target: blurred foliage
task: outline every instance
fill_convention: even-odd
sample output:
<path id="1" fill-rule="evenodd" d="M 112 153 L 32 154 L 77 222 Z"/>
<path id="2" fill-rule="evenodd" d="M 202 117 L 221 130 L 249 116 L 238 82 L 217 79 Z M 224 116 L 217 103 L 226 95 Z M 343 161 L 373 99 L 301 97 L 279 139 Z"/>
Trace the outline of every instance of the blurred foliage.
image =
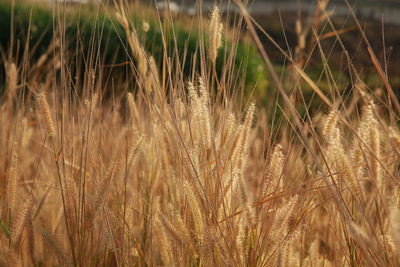
<path id="1" fill-rule="evenodd" d="M 122 78 L 129 82 L 134 78 L 125 71 L 128 65 L 124 64 L 132 59 L 130 53 L 124 30 L 112 14 L 99 11 L 89 5 L 73 5 L 68 7 L 68 12 L 65 17 L 66 24 L 64 37 L 71 53 L 69 69 L 73 74 L 82 73 L 92 67 L 94 61 L 99 59 L 102 66 L 106 66 L 104 78 L 111 73 L 114 79 Z M 8 55 L 4 54 L 10 51 L 11 32 L 13 32 L 14 42 L 11 50 L 20 67 L 23 53 L 29 53 L 30 62 L 34 63 L 48 48 L 53 38 L 54 28 L 59 27 L 53 14 L 56 10 L 47 5 L 40 5 L 16 4 L 13 11 L 10 2 L 0 1 L 0 24 L 3 28 L 0 32 L 0 48 L 2 52 L 2 59 Z M 166 46 L 169 59 L 177 52 L 187 78 L 191 75 L 193 61 L 200 62 L 200 29 L 189 30 L 187 26 L 187 18 L 178 18 L 173 28 L 165 22 L 161 31 L 158 19 L 155 14 L 145 10 L 139 14 L 133 10 L 130 14 L 131 21 L 147 51 L 152 55 L 159 64 L 163 61 L 164 53 L 162 31 L 167 40 Z M 250 96 L 265 107 L 274 106 L 277 91 L 269 76 L 269 72 L 258 53 L 257 49 L 251 42 L 244 40 L 234 44 L 228 40 L 224 40 L 224 47 L 220 49 L 216 65 L 217 76 L 221 77 L 227 56 L 234 45 L 235 50 L 232 90 L 244 87 L 239 83 L 243 81 L 245 90 L 244 94 L 245 98 Z M 304 101 L 310 111 L 319 109 L 321 102 L 305 82 L 300 81 L 298 88 L 291 78 L 290 67 L 284 63 L 275 62 L 275 68 L 289 94 L 294 93 L 296 106 L 302 115 L 306 109 Z M 305 70 L 321 89 L 329 95 L 333 92 L 332 82 L 328 82 L 323 66 L 315 62 L 309 66 Z M 351 87 L 348 74 L 331 68 L 338 91 L 333 94 L 347 94 Z M 368 75 L 365 80 L 371 87 L 381 87 L 381 82 L 377 75 Z M 0 64 L 0 81 L 5 81 L 4 64 Z M 143 20 L 149 24 L 148 32 L 143 31 Z M 278 30 L 270 32 L 272 36 L 279 36 Z M 15 24 L 11 25 L 12 17 Z M 58 18 L 63 17 L 58 13 Z M 26 44 L 30 45 L 28 50 Z"/>
<path id="2" fill-rule="evenodd" d="M 65 39 L 71 51 L 80 52 L 75 54 L 70 67 L 72 71 L 79 68 L 82 70 L 87 69 L 88 62 L 81 58 L 91 55 L 99 55 L 103 65 L 116 65 L 129 61 L 129 50 L 124 31 L 113 15 L 99 11 L 89 6 L 69 6 L 68 12 L 65 16 L 66 25 L 65 30 Z M 15 34 L 12 50 L 18 61 L 23 54 L 27 43 L 30 47 L 29 51 L 32 62 L 46 52 L 55 32 L 54 27 L 59 27 L 53 15 L 54 10 L 47 6 L 22 4 L 18 4 L 12 9 L 10 2 L 0 2 L 0 24 L 3 28 L 0 32 L 0 46 L 3 51 L 9 51 L 11 31 Z M 246 91 L 255 93 L 258 99 L 265 97 L 265 91 L 268 84 L 265 72 L 264 64 L 253 44 L 238 42 L 236 49 L 236 55 L 234 63 L 235 73 L 241 74 L 246 86 Z M 174 54 L 175 45 L 180 57 L 186 52 L 184 67 L 185 75 L 189 75 L 192 68 L 191 63 L 195 54 L 199 58 L 199 49 L 200 37 L 199 30 L 189 32 L 178 25 L 173 28 L 163 29 L 167 40 L 167 49 L 169 57 Z M 142 27 L 143 19 L 140 14 L 132 12 L 131 21 L 138 33 L 140 38 L 145 45 L 145 49 L 155 58 L 157 62 L 162 62 L 164 50 L 162 43 L 162 35 L 156 15 L 146 20 L 150 26 L 148 32 L 144 33 Z M 221 75 L 224 62 L 224 49 L 221 49 L 217 63 L 217 74 Z M 117 68 L 113 67 L 113 73 L 125 72 L 125 67 Z M 228 52 L 233 44 L 225 39 L 225 48 Z M 1 75 L 0 79 L 4 78 L 3 64 L 1 64 Z M 14 24 L 11 25 L 12 13 L 14 17 Z M 29 35 L 29 42 L 26 41 Z"/>

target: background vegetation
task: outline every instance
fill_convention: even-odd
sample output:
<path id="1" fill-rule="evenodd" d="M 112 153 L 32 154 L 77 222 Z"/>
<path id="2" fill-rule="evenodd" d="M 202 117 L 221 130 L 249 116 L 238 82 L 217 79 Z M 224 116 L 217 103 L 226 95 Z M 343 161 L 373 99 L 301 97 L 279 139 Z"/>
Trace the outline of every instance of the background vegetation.
<path id="1" fill-rule="evenodd" d="M 101 52 L 100 56 L 101 64 L 107 65 L 115 77 L 124 73 L 124 65 L 132 56 L 127 51 L 127 42 L 125 32 L 115 18 L 115 10 L 112 6 L 106 10 L 98 10 L 89 6 L 69 6 L 64 15 L 66 22 L 64 30 L 67 48 L 73 50 L 78 48 L 87 53 L 93 49 L 93 39 L 96 39 L 96 44 Z M 26 3 L 17 3 L 12 12 L 12 4 L 7 1 L 0 1 L 0 21 L 2 28 L 0 35 L 0 46 L 4 52 L 9 48 L 11 35 L 15 40 L 13 50 L 16 55 L 22 55 L 26 49 L 26 45 L 30 45 L 28 51 L 30 60 L 35 61 L 48 50 L 55 33 L 53 26 L 55 21 L 53 15 L 57 10 L 53 9 L 46 3 L 42 5 L 30 5 Z M 162 36 L 162 30 L 166 38 L 165 43 L 168 54 L 173 54 L 174 51 L 186 57 L 181 59 L 184 73 L 188 75 L 194 60 L 200 61 L 199 45 L 201 45 L 200 26 L 187 27 L 178 22 L 173 25 L 164 24 L 162 29 L 160 27 L 156 13 L 151 9 L 143 6 L 131 6 L 132 10 L 129 16 L 130 22 L 134 25 L 144 45 L 145 49 L 153 55 L 158 63 L 165 54 Z M 223 55 L 233 48 L 235 52 L 235 68 L 238 74 L 243 75 L 245 84 L 249 91 L 256 89 L 261 96 L 268 83 L 264 71 L 264 64 L 253 45 L 248 42 L 241 41 L 232 46 L 231 40 L 225 39 L 224 50 L 218 51 L 221 55 L 216 65 L 217 75 L 221 76 L 223 65 Z M 84 59 L 75 57 L 74 65 L 85 65 Z M 142 25 L 144 21 L 149 25 L 148 31 L 144 33 Z M 5 72 L 3 68 L 1 72 L 4 78 Z M 129 77 L 124 76 L 123 79 L 129 81 Z M 72 72 L 79 71 L 71 68 Z M 107 71 L 103 75 L 108 76 Z"/>

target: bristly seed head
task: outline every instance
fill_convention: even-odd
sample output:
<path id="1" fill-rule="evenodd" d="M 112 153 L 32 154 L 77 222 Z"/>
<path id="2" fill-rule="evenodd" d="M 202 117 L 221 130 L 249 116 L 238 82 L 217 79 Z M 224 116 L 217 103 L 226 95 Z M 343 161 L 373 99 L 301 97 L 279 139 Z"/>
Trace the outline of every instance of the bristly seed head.
<path id="1" fill-rule="evenodd" d="M 46 126 L 48 134 L 51 138 L 55 136 L 55 126 L 53 118 L 51 113 L 50 108 L 45 95 L 44 91 L 40 91 L 36 96 L 39 109 L 43 120 Z"/>
<path id="2" fill-rule="evenodd" d="M 209 55 L 212 62 L 215 63 L 217 57 L 218 51 L 222 44 L 221 39 L 222 39 L 222 35 L 223 25 L 221 22 L 220 12 L 218 7 L 214 6 L 213 10 L 210 17 L 209 34 Z"/>

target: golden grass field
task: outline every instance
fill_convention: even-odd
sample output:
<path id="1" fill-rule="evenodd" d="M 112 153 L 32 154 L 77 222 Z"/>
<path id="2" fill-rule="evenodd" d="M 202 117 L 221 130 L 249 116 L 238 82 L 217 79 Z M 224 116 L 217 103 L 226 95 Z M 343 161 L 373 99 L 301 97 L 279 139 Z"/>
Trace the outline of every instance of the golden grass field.
<path id="1" fill-rule="evenodd" d="M 317 82 L 310 78 L 297 57 L 286 54 L 291 70 L 291 76 L 280 78 L 270 63 L 268 53 L 260 45 L 255 24 L 243 5 L 237 0 L 241 15 L 238 21 L 247 25 L 245 34 L 258 46 L 279 95 L 275 105 L 267 109 L 282 111 L 280 118 L 258 106 L 250 96 L 245 98 L 243 83 L 235 79 L 230 58 L 236 56 L 232 50 L 225 59 L 223 76 L 216 75 L 215 62 L 229 26 L 224 24 L 218 7 L 200 20 L 207 42 L 199 44 L 200 61 L 189 78 L 183 74 L 179 59 L 181 55 L 164 55 L 162 62 L 157 62 L 143 47 L 142 40 L 127 18 L 129 9 L 121 2 L 112 10 L 128 36 L 129 74 L 136 78 L 136 85 L 132 87 L 120 81 L 103 88 L 101 65 L 96 62 L 96 53 L 85 55 L 89 65 L 79 83 L 69 70 L 69 52 L 65 47 L 62 18 L 55 18 L 55 37 L 48 51 L 35 63 L 23 55 L 17 61 L 12 49 L 2 53 L 6 72 L 5 86 L 0 106 L 0 266 L 316 266 L 400 266 L 400 243 L 399 168 L 400 160 L 399 103 L 381 66 L 371 49 L 371 63 L 382 80 L 382 89 L 370 88 L 360 79 L 349 57 L 348 64 L 354 75 L 351 96 L 342 96 L 331 76 L 328 61 L 321 50 L 321 58 L 325 67 L 324 73 L 332 84 L 329 93 L 320 91 Z M 299 96 L 305 83 L 323 103 L 317 112 L 299 114 L 290 92 L 294 88 Z M 296 50 L 297 56 L 306 49 L 305 37 L 313 31 L 304 31 L 298 24 L 299 42 Z M 324 0 L 314 15 L 329 25 L 330 18 Z M 340 34 L 332 28 L 336 37 L 340 43 Z M 318 33 L 314 31 L 315 37 L 318 50 Z M 369 49 L 366 36 L 364 49 Z"/>

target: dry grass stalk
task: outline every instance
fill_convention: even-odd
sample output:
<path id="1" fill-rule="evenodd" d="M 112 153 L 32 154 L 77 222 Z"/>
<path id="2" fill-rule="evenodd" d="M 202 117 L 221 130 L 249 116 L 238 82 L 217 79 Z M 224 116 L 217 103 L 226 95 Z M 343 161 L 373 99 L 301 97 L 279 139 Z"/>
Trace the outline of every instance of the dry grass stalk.
<path id="1" fill-rule="evenodd" d="M 32 204 L 33 200 L 31 196 L 27 197 L 20 209 L 18 213 L 14 215 L 13 223 L 10 234 L 11 239 L 14 245 L 14 246 L 18 246 L 22 235 L 22 233 L 26 224 L 32 208 Z"/>
<path id="2" fill-rule="evenodd" d="M 38 107 L 43 121 L 47 129 L 47 133 L 49 137 L 54 137 L 56 132 L 55 129 L 55 125 L 51 110 L 49 106 L 48 102 L 46 98 L 46 95 L 43 90 L 36 95 L 36 96 Z"/>
<path id="3" fill-rule="evenodd" d="M 252 102 L 248 107 L 245 118 L 243 123 L 240 127 L 238 133 L 235 145 L 233 150 L 231 160 L 232 160 L 232 164 L 236 169 L 242 170 L 245 165 L 247 156 L 247 151 L 249 144 L 250 131 L 252 126 L 254 115 L 255 110 L 255 106 Z"/>
<path id="4" fill-rule="evenodd" d="M 212 144 L 212 131 L 209 108 L 209 96 L 208 91 L 206 87 L 202 78 L 199 78 L 199 90 L 201 95 L 200 96 L 200 106 L 196 112 L 198 112 L 200 116 L 199 120 L 201 121 L 199 123 L 200 127 L 200 133 L 202 146 L 207 149 L 210 149 Z"/>
<path id="5" fill-rule="evenodd" d="M 15 142 L 12 149 L 10 165 L 8 171 L 7 190 L 6 188 L 7 196 L 7 201 L 9 212 L 9 214 L 14 214 L 15 208 L 16 196 L 18 181 L 18 167 L 19 157 L 18 148 L 18 144 L 19 143 Z"/>
<path id="6" fill-rule="evenodd" d="M 218 54 L 218 50 L 222 45 L 222 40 L 221 42 L 222 36 L 223 24 L 221 23 L 221 19 L 220 12 L 218 6 L 214 6 L 210 17 L 209 30 L 209 56 L 212 62 L 215 64 Z"/>
<path id="7" fill-rule="evenodd" d="M 134 97 L 132 93 L 128 92 L 127 97 L 128 101 L 128 105 L 130 113 L 131 118 L 135 126 L 138 127 L 140 122 L 140 118 L 138 110 Z"/>
<path id="8" fill-rule="evenodd" d="M 390 211 L 390 222 L 391 226 L 390 235 L 391 244 L 393 244 L 393 250 L 398 252 L 399 250 L 400 252 L 400 210 L 397 206 L 393 206 Z"/>
<path id="9" fill-rule="evenodd" d="M 278 191 L 282 184 L 281 177 L 283 173 L 283 170 L 285 159 L 284 155 L 282 151 L 283 147 L 279 144 L 277 144 L 274 148 L 271 158 L 270 164 L 267 170 L 266 180 L 264 182 L 263 193 L 263 197 L 267 196 L 270 193 L 274 191 Z"/>
<path id="10" fill-rule="evenodd" d="M 65 178 L 65 194 L 66 198 L 67 212 L 69 220 L 70 225 L 75 225 L 77 222 L 77 217 L 79 201 L 78 187 L 73 177 L 69 176 Z"/>
<path id="11" fill-rule="evenodd" d="M 18 71 L 16 66 L 13 62 L 9 64 L 6 72 L 7 76 L 7 102 L 10 106 L 15 96 L 16 90 L 18 86 Z"/>
<path id="12" fill-rule="evenodd" d="M 371 171 L 379 189 L 381 191 L 383 183 L 382 178 L 382 170 L 380 160 L 382 159 L 381 155 L 380 134 L 379 126 L 374 114 L 374 105 L 372 102 L 368 107 L 367 116 L 368 116 L 370 136 L 370 144 L 368 144 L 371 150 L 371 155 L 370 159 L 371 163 Z"/>
<path id="13" fill-rule="evenodd" d="M 58 260 L 58 264 L 62 266 L 73 266 L 73 262 L 70 257 L 65 251 L 62 245 L 62 242 L 53 234 L 49 232 L 44 228 L 42 226 L 36 225 L 35 226 L 36 231 L 38 231 L 42 238 L 47 248 L 54 253 Z"/>

